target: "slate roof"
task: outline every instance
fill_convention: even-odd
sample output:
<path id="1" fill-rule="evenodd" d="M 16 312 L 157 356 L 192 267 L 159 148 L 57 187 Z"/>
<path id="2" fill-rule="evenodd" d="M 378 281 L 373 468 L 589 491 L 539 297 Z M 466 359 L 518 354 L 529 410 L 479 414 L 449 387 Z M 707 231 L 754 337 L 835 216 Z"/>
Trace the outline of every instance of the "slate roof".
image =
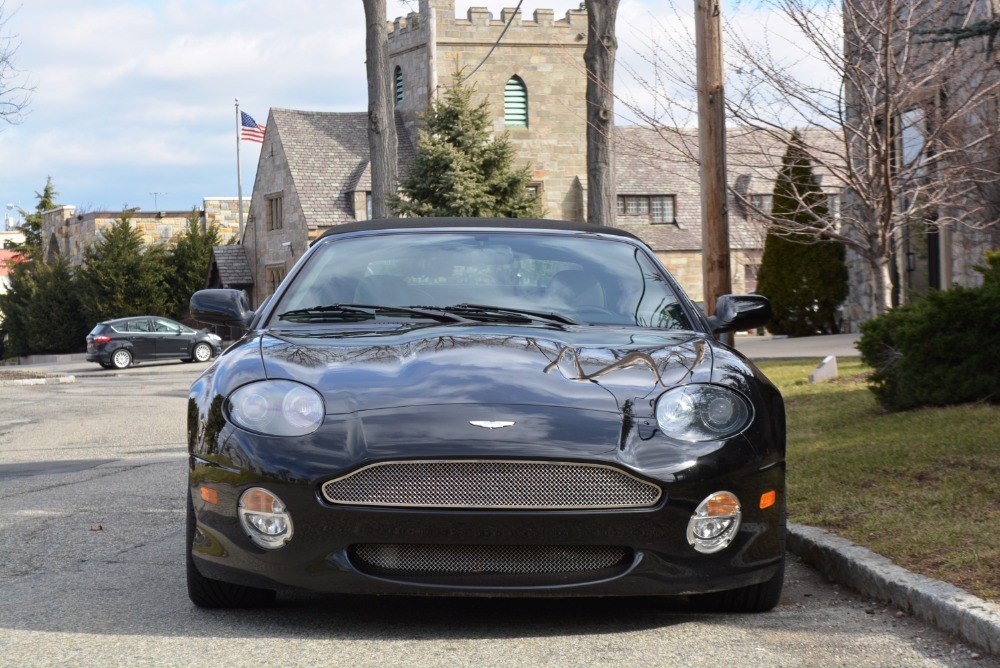
<path id="1" fill-rule="evenodd" d="M 618 216 L 616 226 L 640 237 L 656 251 L 701 251 L 701 204 L 697 130 L 658 129 L 645 126 L 618 126 L 616 130 L 616 184 L 619 195 L 676 195 L 675 213 L 678 225 L 629 222 L 629 216 Z M 727 178 L 730 188 L 747 197 L 752 194 L 771 194 L 786 146 L 780 137 L 761 132 L 731 130 L 727 130 Z M 765 233 L 763 227 L 731 192 L 729 196 L 730 248 L 736 250 L 762 249 Z M 837 136 L 821 131 L 802 131 L 809 145 L 830 148 Z M 822 178 L 823 188 L 832 192 L 839 189 L 830 172 L 814 165 L 814 172 Z"/>
<path id="2" fill-rule="evenodd" d="M 350 193 L 358 190 L 369 191 L 371 187 L 367 130 L 368 119 L 367 112 L 317 112 L 272 108 L 271 117 L 287 162 L 304 217 L 310 229 L 355 221 Z M 414 152 L 401 119 L 397 113 L 398 158 L 401 174 L 414 158 Z"/>
<path id="3" fill-rule="evenodd" d="M 224 245 L 212 247 L 212 262 L 217 270 L 221 286 L 226 288 L 250 286 L 254 283 L 250 266 L 245 253 L 244 246 L 240 245 Z"/>

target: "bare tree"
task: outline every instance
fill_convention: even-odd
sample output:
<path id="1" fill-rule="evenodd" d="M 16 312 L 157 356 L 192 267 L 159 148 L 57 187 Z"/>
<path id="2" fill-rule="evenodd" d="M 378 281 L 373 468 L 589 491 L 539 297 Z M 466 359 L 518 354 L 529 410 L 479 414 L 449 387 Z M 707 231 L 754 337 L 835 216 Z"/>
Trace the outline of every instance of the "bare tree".
<path id="1" fill-rule="evenodd" d="M 773 233 L 806 234 L 841 242 L 862 261 L 869 293 L 861 298 L 864 319 L 881 314 L 892 302 L 892 259 L 903 256 L 901 244 L 908 234 L 929 230 L 982 229 L 997 225 L 995 194 L 1000 184 L 1000 166 L 995 149 L 1000 131 L 996 122 L 1000 77 L 993 57 L 972 47 L 976 40 L 944 43 L 919 32 L 928 26 L 974 24 L 977 3 L 948 0 L 758 0 L 753 7 L 763 7 L 784 21 L 752 34 L 739 27 L 739 17 L 727 16 L 728 76 L 727 114 L 736 127 L 730 133 L 758 146 L 748 151 L 759 168 L 761 159 L 777 165 L 792 130 L 798 129 L 817 168 L 846 190 L 841 214 L 811 221 L 809 229 L 773 218 L 757 209 Z M 633 109 L 644 121 L 657 125 L 666 141 L 692 159 L 698 159 L 688 131 L 672 129 L 691 123 L 694 96 L 677 93 L 694 89 L 693 38 L 662 45 L 649 41 L 648 65 L 654 76 L 643 78 L 637 66 L 632 72 L 649 90 L 658 89 L 652 112 Z"/>
<path id="2" fill-rule="evenodd" d="M 6 29 L 9 16 L 4 2 L 0 1 L 0 119 L 11 124 L 18 123 L 27 106 L 32 90 L 14 64 L 14 59 L 19 43 L 15 37 L 7 33 Z"/>
<path id="3" fill-rule="evenodd" d="M 615 29 L 619 0 L 587 0 L 586 5 L 588 13 L 588 40 L 584 55 L 587 77 L 586 99 L 587 105 L 587 132 L 588 222 L 600 225 L 613 225 L 616 217 L 616 198 L 613 138 L 614 120 L 614 73 L 617 44 Z"/>
<path id="4" fill-rule="evenodd" d="M 366 60 L 368 84 L 368 136 L 370 155 L 372 190 L 372 216 L 377 219 L 391 216 L 388 202 L 390 197 L 396 194 L 398 177 L 397 140 L 389 67 L 386 0 L 363 0 L 366 19 Z"/>

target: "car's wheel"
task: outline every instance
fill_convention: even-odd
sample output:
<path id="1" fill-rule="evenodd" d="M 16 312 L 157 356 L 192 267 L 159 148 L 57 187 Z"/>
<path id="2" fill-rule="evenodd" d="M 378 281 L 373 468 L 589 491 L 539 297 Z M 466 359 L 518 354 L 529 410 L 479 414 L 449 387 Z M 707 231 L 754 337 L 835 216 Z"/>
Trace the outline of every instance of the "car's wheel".
<path id="1" fill-rule="evenodd" d="M 693 606 L 699 610 L 708 612 L 745 613 L 765 612 L 774 608 L 780 600 L 784 582 L 786 537 L 786 512 L 782 501 L 778 528 L 780 549 L 782 556 L 775 574 L 765 582 L 736 589 L 709 593 L 690 597 Z"/>
<path id="2" fill-rule="evenodd" d="M 133 358 L 131 352 L 124 348 L 120 348 L 113 353 L 111 357 L 111 366 L 117 369 L 124 369 L 128 367 L 132 364 Z"/>
<path id="3" fill-rule="evenodd" d="M 691 602 L 696 609 L 707 612 L 740 613 L 766 612 L 774 608 L 779 602 L 783 586 L 785 565 L 785 557 L 782 557 L 777 571 L 774 576 L 765 582 L 736 589 L 699 595 L 691 597 Z"/>
<path id="4" fill-rule="evenodd" d="M 254 588 L 204 577 L 199 572 L 193 558 L 192 553 L 196 531 L 196 519 L 190 492 L 187 495 L 186 557 L 187 587 L 190 600 L 198 607 L 207 608 L 246 608 L 267 606 L 274 602 L 276 594 L 273 590 Z"/>
<path id="5" fill-rule="evenodd" d="M 212 347 L 206 343 L 197 343 L 194 348 L 192 353 L 194 361 L 205 362 L 211 359 L 212 355 Z"/>

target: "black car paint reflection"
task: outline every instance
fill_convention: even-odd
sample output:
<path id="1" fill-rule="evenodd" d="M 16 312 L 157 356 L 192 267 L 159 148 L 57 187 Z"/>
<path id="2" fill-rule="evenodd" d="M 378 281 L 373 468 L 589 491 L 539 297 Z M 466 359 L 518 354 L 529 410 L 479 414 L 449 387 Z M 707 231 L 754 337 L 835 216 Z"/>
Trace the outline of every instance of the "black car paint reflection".
<path id="1" fill-rule="evenodd" d="M 784 416 L 780 394 L 748 360 L 714 340 L 710 326 L 640 241 L 615 230 L 546 221 L 410 220 L 345 226 L 314 245 L 260 313 L 249 314 L 234 296 L 229 321 L 244 318 L 250 331 L 192 386 L 188 415 L 190 459 L 189 589 L 196 604 L 209 606 L 267 602 L 275 589 L 297 588 L 350 593 L 565 596 L 574 595 L 692 595 L 725 610 L 765 610 L 777 603 L 784 558 Z M 343 240 L 364 238 L 369 270 L 419 266 L 394 255 L 401 234 L 433 253 L 435 238 L 503 245 L 519 270 L 498 267 L 479 277 L 492 290 L 511 288 L 509 309 L 523 308 L 529 295 L 546 300 L 544 259 L 522 260 L 534 237 L 560 272 L 577 262 L 606 262 L 601 243 L 627 247 L 641 271 L 593 268 L 590 273 L 616 277 L 601 288 L 602 304 L 566 312 L 573 324 L 544 320 L 457 316 L 448 322 L 377 312 L 343 321 L 307 311 L 313 297 L 296 293 L 298 282 L 313 296 L 323 288 L 320 258 Z M 602 466 L 660 487 L 663 496 L 653 506 L 637 508 L 581 508 L 577 510 L 384 507 L 377 504 L 341 505 L 322 496 L 322 484 L 377 463 L 454 461 L 543 462 Z M 374 545 L 390 556 L 413 549 L 478 554 L 482 546 L 518 556 L 565 550 L 568 558 L 610 545 L 625 555 L 617 563 L 569 573 L 495 572 L 474 567 L 460 573 L 385 571 L 364 562 L 360 549 Z M 322 397 L 326 415 L 316 431 L 299 437 L 268 436 L 234 425 L 226 401 L 238 387 L 283 379 L 316 389 Z M 714 440 L 686 440 L 666 435 L 656 418 L 656 400 L 673 388 L 704 384 L 727 387 L 748 404 L 751 417 L 743 429 Z M 714 553 L 697 553 L 685 537 L 693 512 L 708 496 L 724 490 L 740 499 L 742 522 L 729 547 Z M 260 487 L 280 499 L 295 528 L 290 541 L 278 549 L 265 549 L 251 541 L 236 511 L 243 494 Z M 390 305 L 447 308 L 433 301 L 458 285 L 427 277 L 421 264 L 409 294 L 433 302 Z M 743 301 L 729 304 L 730 320 L 713 324 L 716 331 L 747 324 L 738 314 Z M 354 288 L 340 275 L 333 287 L 355 296 L 389 281 Z M 643 296 L 628 296 L 626 283 L 641 273 Z M 777 495 L 777 504 L 759 509 L 757 500 L 769 490 Z M 214 319 L 228 295 L 210 294 Z M 508 257 L 506 251 L 485 256 L 498 263 Z M 283 319 L 290 305 L 305 315 Z M 573 252 L 586 239 L 586 254 Z M 767 303 L 740 298 L 755 308 Z M 240 596 L 205 594 L 232 590 Z M 651 321 L 675 326 L 648 327 Z"/>

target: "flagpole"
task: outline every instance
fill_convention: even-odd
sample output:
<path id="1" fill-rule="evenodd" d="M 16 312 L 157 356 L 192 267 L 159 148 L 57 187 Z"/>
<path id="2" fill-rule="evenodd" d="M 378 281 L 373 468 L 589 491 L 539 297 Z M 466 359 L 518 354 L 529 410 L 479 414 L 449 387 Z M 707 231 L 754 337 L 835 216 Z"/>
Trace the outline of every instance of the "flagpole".
<path id="1" fill-rule="evenodd" d="M 238 243 L 243 244 L 244 228 L 243 202 L 241 164 L 240 157 L 240 142 L 241 122 L 238 98 L 235 98 L 236 126 L 236 149 L 237 171 L 238 195 Z"/>

